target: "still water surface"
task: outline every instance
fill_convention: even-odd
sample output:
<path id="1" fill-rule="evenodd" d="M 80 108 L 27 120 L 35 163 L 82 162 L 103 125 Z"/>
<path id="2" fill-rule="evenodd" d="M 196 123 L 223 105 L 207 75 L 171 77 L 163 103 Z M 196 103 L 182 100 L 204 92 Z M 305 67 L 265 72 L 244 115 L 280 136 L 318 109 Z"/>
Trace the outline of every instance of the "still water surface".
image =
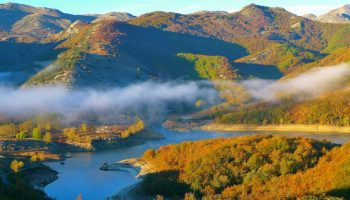
<path id="1" fill-rule="evenodd" d="M 171 144 L 180 143 L 184 141 L 192 141 L 199 140 L 222 137 L 233 137 L 256 134 L 252 132 L 236 132 L 232 133 L 214 132 L 199 131 L 183 132 L 176 132 L 163 129 L 156 130 L 164 135 L 165 139 L 154 141 L 149 141 L 141 145 L 125 148 L 108 151 L 83 153 L 74 153 L 72 158 L 66 160 L 64 166 L 57 162 L 52 162 L 44 163 L 59 173 L 59 179 L 45 187 L 45 191 L 49 196 L 58 200 L 74 200 L 81 194 L 84 200 L 96 200 L 105 199 L 126 187 L 138 182 L 134 175 L 128 172 L 108 172 L 99 170 L 103 163 L 111 163 L 122 160 L 142 156 L 144 151 L 150 148 L 157 148 L 164 145 Z M 302 136 L 321 140 L 325 139 L 340 144 L 350 140 L 350 133 L 319 133 L 291 133 L 287 132 L 279 133 L 275 132 L 274 134 L 284 135 L 292 137 Z M 271 134 L 271 132 L 265 133 L 258 134 Z"/>

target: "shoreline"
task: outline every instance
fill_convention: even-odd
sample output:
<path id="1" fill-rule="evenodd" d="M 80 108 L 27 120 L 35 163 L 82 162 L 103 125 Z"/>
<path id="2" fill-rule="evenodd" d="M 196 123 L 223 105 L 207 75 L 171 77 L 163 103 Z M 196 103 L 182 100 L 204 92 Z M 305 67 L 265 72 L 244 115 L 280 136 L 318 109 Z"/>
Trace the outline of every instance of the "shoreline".
<path id="1" fill-rule="evenodd" d="M 132 158 L 130 159 L 122 160 L 111 164 L 105 163 L 100 167 L 100 170 L 107 171 L 127 171 L 132 174 L 135 175 L 136 178 L 141 179 L 142 179 L 142 177 L 150 173 L 153 173 L 154 171 L 152 166 L 147 162 L 143 161 L 138 158 Z"/>
<path id="2" fill-rule="evenodd" d="M 239 131 L 272 131 L 291 132 L 295 131 L 304 132 L 314 132 L 325 133 L 329 132 L 344 133 L 350 133 L 350 126 L 338 127 L 339 126 L 317 125 L 264 125 L 266 126 L 260 125 L 256 125 L 234 124 L 212 124 L 214 123 L 205 125 L 199 127 L 200 130 L 209 131 L 220 131 L 224 132 Z"/>
<path id="3" fill-rule="evenodd" d="M 137 182 L 126 187 L 117 192 L 113 195 L 107 198 L 110 199 L 114 200 L 135 199 L 147 199 L 149 198 L 144 198 L 143 195 L 138 194 L 138 190 L 141 183 L 142 184 L 143 179 L 147 174 L 155 172 L 154 171 L 151 165 L 147 162 L 143 161 L 138 158 L 130 158 L 132 159 L 121 160 L 121 161 L 110 164 L 104 164 L 100 169 L 100 170 L 109 171 L 127 171 L 133 175 L 138 180 Z"/>

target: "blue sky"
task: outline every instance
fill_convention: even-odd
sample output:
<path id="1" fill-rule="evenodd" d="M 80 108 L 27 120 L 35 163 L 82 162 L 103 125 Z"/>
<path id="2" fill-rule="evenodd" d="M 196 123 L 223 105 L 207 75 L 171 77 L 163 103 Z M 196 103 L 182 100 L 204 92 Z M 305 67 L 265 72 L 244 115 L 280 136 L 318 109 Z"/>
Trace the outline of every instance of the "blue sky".
<path id="1" fill-rule="evenodd" d="M 76 14 L 99 13 L 111 12 L 112 11 L 128 12 L 132 14 L 137 15 L 153 11 L 169 11 L 181 13 L 189 13 L 202 10 L 208 10 L 215 11 L 220 10 L 232 12 L 240 10 L 244 6 L 251 3 L 275 7 L 283 7 L 292 12 L 300 15 L 308 13 L 321 14 L 327 12 L 332 9 L 339 7 L 345 4 L 350 4 L 349 0 L 0 0 L 0 3 L 10 2 L 27 4 L 34 6 L 54 8 L 58 9 L 64 12 Z"/>

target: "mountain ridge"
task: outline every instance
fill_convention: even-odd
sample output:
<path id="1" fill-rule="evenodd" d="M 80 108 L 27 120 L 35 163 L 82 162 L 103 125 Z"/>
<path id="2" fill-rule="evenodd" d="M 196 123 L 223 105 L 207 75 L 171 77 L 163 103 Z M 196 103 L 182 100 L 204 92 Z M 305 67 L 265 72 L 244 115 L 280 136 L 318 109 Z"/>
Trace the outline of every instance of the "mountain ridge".
<path id="1" fill-rule="evenodd" d="M 33 84 L 58 83 L 70 84 L 76 81 L 92 86 L 91 77 L 107 83 L 109 75 L 116 73 L 121 79 L 136 81 L 139 76 L 143 80 L 166 77 L 180 78 L 193 76 L 193 67 L 176 56 L 182 53 L 189 53 L 194 55 L 221 56 L 226 57 L 234 69 L 239 69 L 239 74 L 246 78 L 251 76 L 262 77 L 281 78 L 281 74 L 288 74 L 298 70 L 301 66 L 318 61 L 340 48 L 350 46 L 350 40 L 346 40 L 349 31 L 347 25 L 321 23 L 298 16 L 281 8 L 274 8 L 253 4 L 247 5 L 240 11 L 231 13 L 203 12 L 185 15 L 177 13 L 156 11 L 135 17 L 127 13 L 111 13 L 87 16 L 91 20 L 78 19 L 74 21 L 67 18 L 57 18 L 53 16 L 62 16 L 67 15 L 54 9 L 38 8 L 17 4 L 2 4 L 2 8 L 22 10 L 26 12 L 38 12 L 23 17 L 11 26 L 12 31 L 8 34 L 18 38 L 13 40 L 8 35 L 0 44 L 12 43 L 14 48 L 7 51 L 14 53 L 18 50 L 14 44 L 39 42 L 50 47 L 47 51 L 49 56 L 41 55 L 28 63 L 28 68 L 35 68 L 36 73 L 24 82 L 26 86 Z M 59 69 L 59 73 L 51 76 L 44 72 L 51 68 Z M 39 60 L 52 63 L 43 67 L 34 65 Z M 176 65 L 183 66 L 184 72 L 175 71 Z M 197 43 L 201 41 L 214 49 L 210 52 L 207 47 Z M 25 36 L 31 36 L 31 40 L 25 41 Z M 114 77 L 109 81 L 118 83 Z M 7 11 L 0 9 L 0 14 Z M 187 40 L 187 44 L 180 40 Z M 82 77 L 87 78 L 83 82 Z"/>

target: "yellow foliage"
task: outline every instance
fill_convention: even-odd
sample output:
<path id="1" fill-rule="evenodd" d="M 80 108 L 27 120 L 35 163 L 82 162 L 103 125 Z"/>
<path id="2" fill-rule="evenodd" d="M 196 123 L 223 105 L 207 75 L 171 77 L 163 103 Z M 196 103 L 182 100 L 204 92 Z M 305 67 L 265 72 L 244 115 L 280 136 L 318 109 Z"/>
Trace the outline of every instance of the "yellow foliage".
<path id="1" fill-rule="evenodd" d="M 131 124 L 127 129 L 121 132 L 121 138 L 126 138 L 141 131 L 145 128 L 145 124 L 144 121 L 139 118 L 137 118 L 135 122 L 136 123 Z"/>
<path id="2" fill-rule="evenodd" d="M 24 167 L 24 163 L 21 161 L 13 160 L 10 165 L 11 170 L 16 173 L 18 173 L 20 169 Z"/>

